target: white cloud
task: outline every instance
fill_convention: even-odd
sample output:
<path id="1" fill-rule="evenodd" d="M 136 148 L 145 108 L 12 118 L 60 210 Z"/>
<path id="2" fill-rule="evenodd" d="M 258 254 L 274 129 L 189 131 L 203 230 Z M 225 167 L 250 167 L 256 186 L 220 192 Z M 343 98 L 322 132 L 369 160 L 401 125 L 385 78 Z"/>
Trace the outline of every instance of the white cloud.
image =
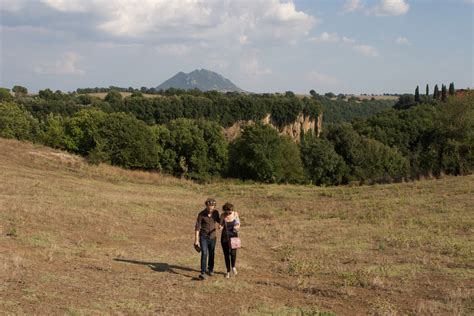
<path id="1" fill-rule="evenodd" d="M 260 41 L 275 40 L 285 42 L 292 42 L 307 35 L 311 29 L 317 22 L 315 18 L 302 11 L 298 11 L 292 1 L 282 3 L 278 0 L 226 1 L 212 0 L 208 1 L 186 0 L 163 1 L 155 0 L 117 0 L 111 1 L 89 0 L 43 0 L 43 3 L 61 12 L 77 12 L 90 11 L 100 18 L 96 27 L 106 33 L 118 37 L 125 37 L 150 38 L 155 40 L 172 38 L 215 41 L 224 39 L 232 40 L 241 45 Z"/>
<path id="2" fill-rule="evenodd" d="M 268 75 L 272 73 L 272 70 L 269 68 L 261 68 L 258 58 L 259 51 L 250 51 L 241 58 L 240 63 L 240 68 L 242 72 L 248 76 L 253 77 L 259 76 L 262 75 Z"/>
<path id="3" fill-rule="evenodd" d="M 320 43 L 337 43 L 341 41 L 341 37 L 336 33 L 330 33 L 324 32 L 318 37 L 313 37 L 307 40 L 311 41 L 309 42 Z"/>
<path id="4" fill-rule="evenodd" d="M 306 76 L 306 80 L 307 80 L 312 84 L 322 88 L 333 88 L 339 86 L 341 82 L 340 81 L 339 79 L 333 76 L 321 73 L 317 71 L 310 71 Z"/>
<path id="5" fill-rule="evenodd" d="M 354 48 L 354 50 L 367 57 L 375 57 L 379 56 L 377 49 L 375 47 L 367 45 L 356 45 L 352 47 Z"/>
<path id="6" fill-rule="evenodd" d="M 356 44 L 355 40 L 345 36 L 341 36 L 336 33 L 330 33 L 324 32 L 318 37 L 313 37 L 308 39 L 308 41 L 318 44 L 323 43 L 342 43 L 347 44 L 353 48 L 356 51 L 364 56 L 369 57 L 375 57 L 379 56 L 378 52 L 376 48 L 372 46 L 360 44 Z M 404 38 L 406 41 L 409 41 Z"/>
<path id="7" fill-rule="evenodd" d="M 474 0 L 466 0 L 463 2 L 470 4 L 474 4 Z"/>
<path id="8" fill-rule="evenodd" d="M 345 36 L 341 36 L 337 33 L 333 33 L 323 32 L 320 36 L 316 37 L 312 37 L 308 39 L 309 42 L 318 43 L 316 44 L 325 43 L 338 43 L 342 42 L 343 43 L 350 44 L 355 43 L 355 40 L 347 37 Z"/>
<path id="9" fill-rule="evenodd" d="M 87 1 L 67 0 L 41 0 L 42 3 L 47 5 L 59 11 L 64 12 L 84 12 L 94 7 L 92 5 L 94 1 Z"/>
<path id="10" fill-rule="evenodd" d="M 239 42 L 242 44 L 248 44 L 249 42 L 248 37 L 245 35 L 240 35 L 239 38 Z"/>
<path id="11" fill-rule="evenodd" d="M 336 33 L 331 33 L 323 32 L 320 36 L 316 37 L 309 38 L 308 41 L 318 44 L 325 43 L 341 43 L 346 44 L 352 47 L 356 51 L 364 56 L 369 57 L 376 57 L 379 55 L 377 49 L 372 46 L 360 44 L 357 44 L 355 40 L 345 36 L 341 36 Z"/>
<path id="12" fill-rule="evenodd" d="M 218 71 L 224 70 L 228 68 L 230 64 L 227 60 L 222 59 L 219 55 L 215 54 L 217 55 L 211 55 L 207 61 L 207 67 L 212 70 L 220 70 Z"/>
<path id="13" fill-rule="evenodd" d="M 410 44 L 409 40 L 405 37 L 400 36 L 400 37 L 397 38 L 396 41 L 397 44 L 404 45 L 404 44 L 406 45 Z"/>
<path id="14" fill-rule="evenodd" d="M 377 15 L 384 16 L 396 16 L 401 15 L 407 13 L 410 7 L 405 1 L 406 0 L 381 0 L 377 5 L 370 10 L 370 13 L 373 13 Z"/>
<path id="15" fill-rule="evenodd" d="M 86 72 L 78 68 L 77 63 L 81 57 L 77 54 L 73 52 L 69 52 L 62 55 L 60 59 L 59 59 L 54 62 L 50 62 L 44 63 L 35 67 L 34 69 L 36 73 L 44 74 L 67 75 L 82 75 Z"/>
<path id="16" fill-rule="evenodd" d="M 346 0 L 345 4 L 343 6 L 343 11 L 347 12 L 351 12 L 361 10 L 364 6 L 364 4 L 360 1 L 362 0 Z"/>
<path id="17" fill-rule="evenodd" d="M 342 42 L 347 43 L 355 43 L 355 40 L 350 38 L 348 38 L 344 36 L 342 38 Z"/>
<path id="18" fill-rule="evenodd" d="M 155 47 L 156 51 L 161 54 L 168 55 L 175 55 L 182 56 L 187 54 L 192 51 L 192 47 L 188 45 L 184 44 L 166 44 L 164 45 L 160 45 Z"/>
<path id="19" fill-rule="evenodd" d="M 22 10 L 27 0 L 0 0 L 0 10 L 11 11 L 13 11 L 11 12 Z"/>

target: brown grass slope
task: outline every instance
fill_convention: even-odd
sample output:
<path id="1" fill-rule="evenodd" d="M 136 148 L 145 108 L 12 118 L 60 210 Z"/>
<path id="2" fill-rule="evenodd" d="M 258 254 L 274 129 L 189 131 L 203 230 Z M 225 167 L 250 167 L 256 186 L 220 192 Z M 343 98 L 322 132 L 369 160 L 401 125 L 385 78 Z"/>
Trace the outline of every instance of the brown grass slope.
<path id="1" fill-rule="evenodd" d="M 278 314 L 330 312 L 342 315 L 367 314 L 473 314 L 473 274 L 474 176 L 456 177 L 400 184 L 354 187 L 319 188 L 306 186 L 218 183 L 210 185 L 200 185 L 157 174 L 127 171 L 105 165 L 90 166 L 82 158 L 29 143 L 0 139 L 0 314 L 59 314 L 82 315 L 117 314 Z M 192 247 L 195 216 L 208 196 L 216 197 L 219 206 L 230 200 L 241 213 L 243 247 L 238 254 L 239 275 L 229 280 L 223 279 L 224 266 L 221 249 L 218 245 L 216 263 L 219 274 L 203 282 L 194 280 L 198 273 L 199 259 Z"/>

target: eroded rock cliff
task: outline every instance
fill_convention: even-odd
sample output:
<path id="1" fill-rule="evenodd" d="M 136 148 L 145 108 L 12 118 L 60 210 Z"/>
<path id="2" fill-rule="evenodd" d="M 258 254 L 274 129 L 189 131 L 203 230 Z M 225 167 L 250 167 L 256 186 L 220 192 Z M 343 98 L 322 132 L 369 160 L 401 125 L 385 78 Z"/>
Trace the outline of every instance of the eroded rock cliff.
<path id="1" fill-rule="evenodd" d="M 278 130 L 281 135 L 286 135 L 292 138 L 296 142 L 300 141 L 301 134 L 302 130 L 305 134 L 311 131 L 319 137 L 322 129 L 322 122 L 323 114 L 321 113 L 319 114 L 317 119 L 311 118 L 308 116 L 306 116 L 301 113 L 296 119 L 293 123 L 286 125 L 281 128 L 279 128 L 273 124 L 271 118 L 270 113 L 264 118 L 260 121 L 264 124 L 270 125 L 277 130 Z M 227 140 L 231 141 L 239 136 L 243 127 L 249 124 L 254 124 L 254 121 L 239 121 L 232 125 L 231 127 L 224 129 L 224 135 Z"/>

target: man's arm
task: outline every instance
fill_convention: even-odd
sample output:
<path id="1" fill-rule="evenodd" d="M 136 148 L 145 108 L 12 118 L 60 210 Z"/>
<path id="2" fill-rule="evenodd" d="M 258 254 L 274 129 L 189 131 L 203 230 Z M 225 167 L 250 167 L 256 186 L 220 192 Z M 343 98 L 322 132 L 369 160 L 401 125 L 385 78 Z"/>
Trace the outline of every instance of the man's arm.
<path id="1" fill-rule="evenodd" d="M 196 231 L 195 232 L 195 239 L 194 244 L 197 245 L 199 244 L 199 230 L 198 230 Z"/>
<path id="2" fill-rule="evenodd" d="M 197 245 L 199 244 L 199 234 L 201 226 L 201 219 L 199 215 L 198 216 L 196 221 L 195 230 L 195 237 L 194 244 Z"/>

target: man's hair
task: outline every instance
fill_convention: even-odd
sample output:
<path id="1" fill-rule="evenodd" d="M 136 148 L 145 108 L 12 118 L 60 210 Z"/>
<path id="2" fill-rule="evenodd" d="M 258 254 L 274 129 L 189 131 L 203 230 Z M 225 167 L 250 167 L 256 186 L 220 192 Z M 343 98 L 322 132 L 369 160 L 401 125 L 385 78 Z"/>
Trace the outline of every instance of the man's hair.
<path id="1" fill-rule="evenodd" d="M 205 205 L 216 205 L 216 200 L 211 198 L 209 198 L 205 201 Z"/>
<path id="2" fill-rule="evenodd" d="M 223 206 L 223 211 L 226 212 L 232 212 L 234 209 L 234 205 L 228 202 L 226 202 Z"/>

